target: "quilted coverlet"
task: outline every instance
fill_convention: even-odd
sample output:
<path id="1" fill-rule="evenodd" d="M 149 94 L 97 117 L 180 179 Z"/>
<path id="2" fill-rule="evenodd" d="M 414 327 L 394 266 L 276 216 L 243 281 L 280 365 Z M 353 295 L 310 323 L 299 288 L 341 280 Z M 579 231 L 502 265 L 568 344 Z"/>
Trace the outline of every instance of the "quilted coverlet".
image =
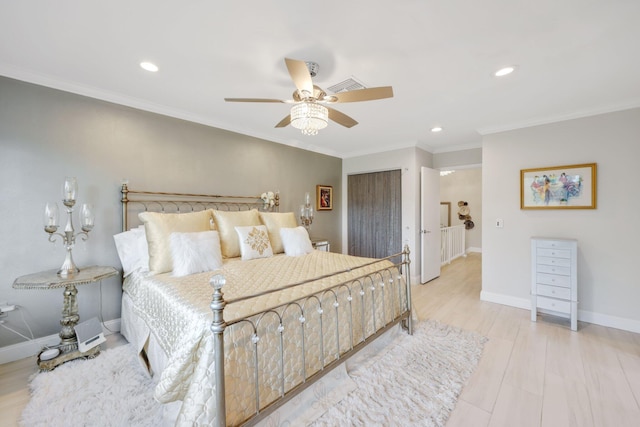
<path id="1" fill-rule="evenodd" d="M 373 260 L 320 251 L 315 252 L 299 257 L 277 256 L 249 261 L 227 260 L 221 270 L 176 278 L 167 273 L 153 276 L 143 273 L 132 274 L 125 280 L 123 288 L 133 301 L 134 310 L 153 332 L 167 356 L 167 366 L 161 374 L 155 392 L 156 399 L 164 403 L 183 400 L 176 425 L 209 425 L 216 416 L 213 375 L 213 342 L 210 327 L 212 316 L 209 306 L 213 290 L 209 283 L 211 276 L 222 273 L 225 277 L 224 298 L 228 300 L 350 269 L 353 270 L 259 297 L 226 305 L 223 318 L 228 322 L 250 316 L 249 321 L 240 321 L 225 329 L 225 371 L 227 422 L 236 425 L 251 416 L 258 407 L 263 407 L 348 350 L 401 313 L 406 304 L 406 295 L 403 291 L 404 282 L 391 262 L 384 261 L 362 268 L 354 268 Z M 363 279 L 311 298 L 304 297 L 332 286 L 379 270 L 372 278 Z M 297 299 L 299 303 L 286 305 Z"/>

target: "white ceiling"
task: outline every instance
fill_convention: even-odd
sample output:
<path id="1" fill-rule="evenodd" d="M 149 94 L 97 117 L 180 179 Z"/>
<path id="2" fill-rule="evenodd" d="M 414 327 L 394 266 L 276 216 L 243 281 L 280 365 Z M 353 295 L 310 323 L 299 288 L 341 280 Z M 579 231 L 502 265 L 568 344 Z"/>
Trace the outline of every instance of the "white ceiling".
<path id="1" fill-rule="evenodd" d="M 126 0 L 98 1 L 3 0 L 0 4 L 0 75 L 24 80 L 345 158 L 351 156 L 411 146 L 439 152 L 480 146 L 482 133 L 486 133 L 640 106 L 640 0 L 467 0 L 325 1 L 287 0 L 188 1 Z M 284 57 L 319 62 L 320 70 L 313 83 L 325 88 L 353 76 L 369 87 L 393 85 L 393 99 L 333 105 L 337 109 L 360 122 L 350 130 L 332 122 L 316 136 L 304 136 L 291 126 L 277 130 L 273 126 L 288 114 L 288 104 L 225 103 L 223 97 L 248 97 L 290 99 L 294 88 L 284 64 Z M 516 72 L 499 80 L 492 73 L 505 65 L 516 65 Z M 158 64 L 160 71 L 152 75 L 138 66 L 144 59 Z M 436 124 L 445 128 L 439 135 L 429 131 Z"/>

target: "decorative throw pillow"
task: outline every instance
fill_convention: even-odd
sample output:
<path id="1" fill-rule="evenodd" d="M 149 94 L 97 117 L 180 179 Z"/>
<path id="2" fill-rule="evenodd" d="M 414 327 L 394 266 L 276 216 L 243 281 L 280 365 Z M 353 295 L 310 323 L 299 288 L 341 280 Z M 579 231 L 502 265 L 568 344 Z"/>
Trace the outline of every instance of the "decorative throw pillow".
<path id="1" fill-rule="evenodd" d="M 144 271 L 148 271 L 149 265 L 149 261 L 148 246 L 145 233 L 144 226 L 141 226 L 132 230 L 120 233 L 113 236 L 115 243 L 117 252 L 123 269 L 124 277 L 126 277 L 134 271 L 139 270 Z"/>
<path id="2" fill-rule="evenodd" d="M 218 269 L 222 267 L 222 259 L 219 235 L 217 231 L 206 231 L 200 232 L 179 233 L 175 232 L 170 234 L 170 244 L 173 267 L 173 271 L 172 275 L 177 277 L 214 270 Z"/>
<path id="3" fill-rule="evenodd" d="M 172 271 L 173 267 L 172 264 L 169 237 L 172 232 L 190 232 L 211 231 L 211 219 L 213 215 L 213 209 L 208 210 L 188 213 L 169 213 L 143 212 L 139 214 L 139 218 L 144 224 L 147 238 L 149 255 L 149 269 L 152 273 L 157 274 Z"/>
<path id="4" fill-rule="evenodd" d="M 248 211 L 226 211 L 214 210 L 213 213 L 215 223 L 220 234 L 221 248 L 223 257 L 228 258 L 235 257 L 239 257 L 241 254 L 238 236 L 235 231 L 235 227 L 244 226 L 260 225 L 260 221 L 257 209 L 253 209 Z"/>
<path id="5" fill-rule="evenodd" d="M 241 251 L 242 260 L 248 260 L 260 258 L 266 258 L 271 257 L 273 253 L 266 227 L 263 225 L 259 225 L 255 226 L 251 226 L 235 227 Z"/>
<path id="6" fill-rule="evenodd" d="M 298 225 L 296 219 L 295 214 L 292 212 L 281 213 L 277 212 L 259 212 L 260 221 L 267 227 L 269 237 L 274 254 L 285 252 L 284 251 L 280 234 L 280 228 L 293 228 Z"/>
<path id="7" fill-rule="evenodd" d="M 310 253 L 314 250 L 307 231 L 304 227 L 300 226 L 293 228 L 281 228 L 280 232 L 285 253 L 288 256 L 298 256 Z"/>

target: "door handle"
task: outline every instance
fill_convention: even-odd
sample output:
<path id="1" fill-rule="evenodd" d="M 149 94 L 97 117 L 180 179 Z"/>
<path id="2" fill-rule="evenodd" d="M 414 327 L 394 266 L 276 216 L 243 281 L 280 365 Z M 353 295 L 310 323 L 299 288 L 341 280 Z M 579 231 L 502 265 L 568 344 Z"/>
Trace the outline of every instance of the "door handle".
<path id="1" fill-rule="evenodd" d="M 421 233 L 424 234 L 431 233 L 430 231 L 426 230 L 421 230 Z"/>

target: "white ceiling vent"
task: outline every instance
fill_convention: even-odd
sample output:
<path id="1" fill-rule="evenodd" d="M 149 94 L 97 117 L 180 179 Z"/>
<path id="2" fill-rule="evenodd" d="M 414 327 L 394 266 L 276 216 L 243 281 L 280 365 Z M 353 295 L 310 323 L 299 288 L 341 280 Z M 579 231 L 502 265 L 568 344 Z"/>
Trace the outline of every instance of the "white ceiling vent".
<path id="1" fill-rule="evenodd" d="M 364 84 L 356 79 L 357 78 L 353 77 L 353 76 L 341 82 L 327 88 L 327 89 L 333 93 L 337 93 L 366 88 Z"/>

